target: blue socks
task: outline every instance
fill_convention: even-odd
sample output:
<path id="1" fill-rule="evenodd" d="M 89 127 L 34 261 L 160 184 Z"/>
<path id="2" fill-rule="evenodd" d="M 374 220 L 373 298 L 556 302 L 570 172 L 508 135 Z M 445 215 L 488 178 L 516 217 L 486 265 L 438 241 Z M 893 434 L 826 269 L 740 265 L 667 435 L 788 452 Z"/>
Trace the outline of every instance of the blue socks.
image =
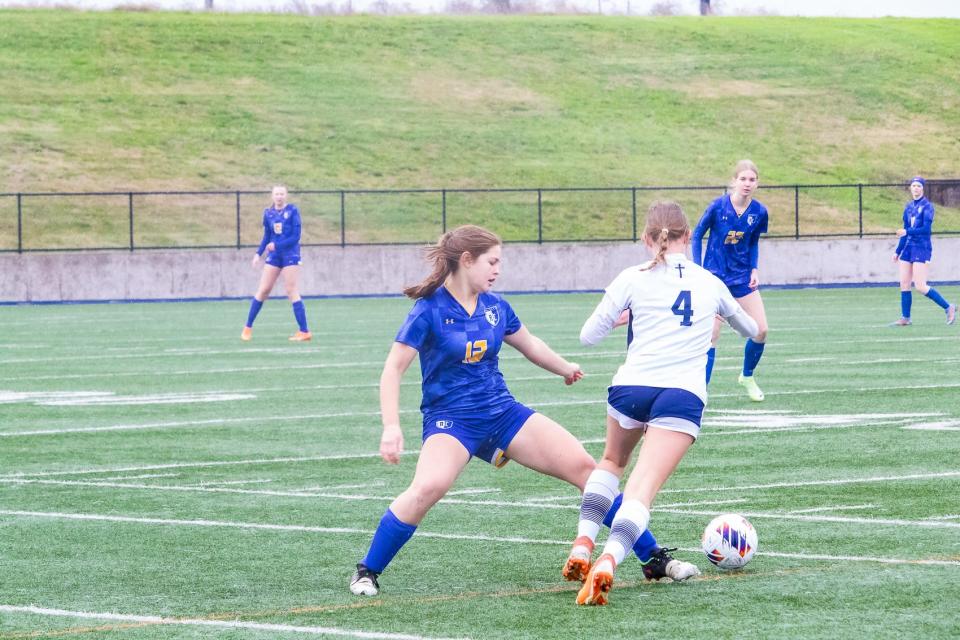
<path id="1" fill-rule="evenodd" d="M 253 297 L 250 307 L 246 324 L 246 327 L 252 327 L 255 320 L 259 312 L 263 305 L 263 301 L 260 301 Z"/>
<path id="2" fill-rule="evenodd" d="M 745 345 L 744 351 L 743 376 L 748 377 L 752 376 L 755 368 L 760 360 L 764 350 L 765 343 L 758 343 L 748 338 Z"/>
<path id="3" fill-rule="evenodd" d="M 657 542 L 655 538 L 647 527 L 637 540 L 633 547 L 634 552 L 642 563 L 648 562 L 658 547 Z M 623 494 L 619 493 L 616 497 L 603 522 L 604 526 L 611 527 L 613 520 L 623 501 Z"/>
<path id="4" fill-rule="evenodd" d="M 706 375 L 706 383 L 709 384 L 712 375 L 712 371 L 714 364 L 716 352 L 716 347 L 711 347 L 707 352 Z"/>
<path id="5" fill-rule="evenodd" d="M 300 331 L 306 333 L 308 332 L 305 310 L 302 300 L 299 300 L 291 305 Z"/>
<path id="6" fill-rule="evenodd" d="M 901 317 L 908 319 L 910 318 L 912 301 L 912 295 L 911 291 L 901 291 Z"/>
<path id="7" fill-rule="evenodd" d="M 943 298 L 941 294 L 931 287 L 925 295 L 934 302 L 942 308 L 946 310 L 949 306 L 949 303 Z M 908 315 L 903 317 L 909 317 Z"/>
<path id="8" fill-rule="evenodd" d="M 417 527 L 400 521 L 388 507 L 371 541 L 370 548 L 362 562 L 367 568 L 376 573 L 382 573 L 387 566 L 403 546 L 413 535 Z"/>

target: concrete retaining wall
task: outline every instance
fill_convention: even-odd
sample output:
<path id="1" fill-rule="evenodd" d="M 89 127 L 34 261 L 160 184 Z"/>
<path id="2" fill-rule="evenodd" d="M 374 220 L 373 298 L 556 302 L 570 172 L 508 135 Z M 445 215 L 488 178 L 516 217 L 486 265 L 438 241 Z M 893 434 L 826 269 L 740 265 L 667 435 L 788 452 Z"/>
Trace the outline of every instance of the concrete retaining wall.
<path id="1" fill-rule="evenodd" d="M 249 266 L 252 250 L 216 250 L 110 251 L 59 253 L 0 254 L 0 302 L 137 300 L 246 297 L 253 293 L 260 274 Z M 797 240 L 767 239 L 761 243 L 760 275 L 765 284 L 848 284 L 896 282 L 897 266 L 891 262 L 895 239 L 862 239 Z M 498 291 L 601 290 L 621 269 L 648 258 L 644 246 L 631 243 L 572 243 L 568 244 L 508 244 L 504 250 L 504 263 Z M 358 294 L 396 294 L 406 285 L 419 281 L 426 273 L 419 246 L 363 246 L 359 247 L 304 247 L 301 292 L 304 296 Z M 931 266 L 930 281 L 960 281 L 960 237 L 940 237 L 934 239 L 934 259 Z M 283 295 L 282 285 L 278 283 L 273 295 Z"/>

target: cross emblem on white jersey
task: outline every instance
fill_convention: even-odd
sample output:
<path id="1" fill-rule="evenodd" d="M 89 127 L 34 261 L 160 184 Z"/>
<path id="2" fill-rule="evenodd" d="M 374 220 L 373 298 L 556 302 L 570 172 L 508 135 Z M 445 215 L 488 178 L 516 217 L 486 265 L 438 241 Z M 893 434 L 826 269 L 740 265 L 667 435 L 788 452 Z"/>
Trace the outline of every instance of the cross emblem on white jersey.
<path id="1" fill-rule="evenodd" d="M 683 265 L 682 264 L 678 264 L 677 263 L 676 268 L 678 271 L 679 277 L 682 278 Z"/>

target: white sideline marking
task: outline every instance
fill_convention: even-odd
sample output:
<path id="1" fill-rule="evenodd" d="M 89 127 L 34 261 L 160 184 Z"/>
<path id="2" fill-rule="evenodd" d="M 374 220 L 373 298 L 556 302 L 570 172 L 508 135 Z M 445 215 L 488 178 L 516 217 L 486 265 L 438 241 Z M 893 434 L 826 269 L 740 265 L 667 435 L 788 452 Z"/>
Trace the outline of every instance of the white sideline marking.
<path id="1" fill-rule="evenodd" d="M 273 482 L 273 479 L 251 479 L 249 480 L 219 481 L 214 481 L 198 483 L 196 486 L 208 486 L 229 485 L 252 484 L 260 484 Z M 102 478 L 105 480 L 109 480 L 112 478 Z M 175 476 L 180 474 L 171 474 Z"/>
<path id="2" fill-rule="evenodd" d="M 945 421 L 921 423 L 904 426 L 901 428 L 908 430 L 941 431 L 960 431 L 960 420 L 949 420 Z"/>
<path id="3" fill-rule="evenodd" d="M 297 633 L 313 635 L 328 635 L 370 639 L 397 640 L 452 640 L 411 634 L 374 632 L 327 627 L 248 622 L 237 620 L 227 621 L 124 614 L 75 611 L 28 606 L 0 605 L 0 611 L 10 613 L 22 613 L 47 616 L 102 620 L 118 622 L 149 623 L 147 624 L 210 627 L 224 629 L 242 629 L 263 631 Z"/>
<path id="4" fill-rule="evenodd" d="M 9 474 L 0 476 L 0 480 L 21 478 L 95 474 L 104 473 L 114 473 L 174 469 L 215 467 L 232 466 L 260 465 L 359 459 L 370 458 L 380 458 L 380 453 L 365 453 L 361 454 L 339 454 L 319 456 L 290 457 L 232 460 L 221 460 L 198 462 L 174 463 L 134 466 L 98 468 L 60 471 Z M 400 452 L 402 456 L 417 455 L 419 450 Z"/>
<path id="5" fill-rule="evenodd" d="M 282 415 L 269 417 L 261 416 L 184 421 L 118 425 L 112 425 L 97 427 L 79 427 L 63 429 L 45 429 L 29 431 L 0 432 L 0 437 L 16 437 L 46 435 L 56 435 L 70 433 L 86 433 L 154 429 L 163 429 L 210 425 L 233 424 L 256 422 L 266 423 L 266 422 L 327 419 L 349 417 L 374 416 L 380 415 L 379 411 L 349 412 L 322 414 L 315 414 L 284 416 Z M 419 410 L 401 410 L 400 413 L 419 413 Z"/>
<path id="6" fill-rule="evenodd" d="M 304 525 L 293 525 L 228 521 L 219 521 L 200 519 L 170 519 L 56 512 L 41 512 L 10 510 L 0 510 L 0 515 L 90 521 L 133 523 L 155 525 L 169 525 L 211 527 L 279 531 L 291 531 L 313 533 L 334 534 L 339 533 L 372 536 L 375 530 L 340 527 L 324 527 Z M 453 540 L 478 540 L 487 542 L 555 545 L 569 545 L 571 540 L 555 540 L 518 537 L 504 537 L 473 534 L 449 534 L 417 530 L 417 537 L 423 537 Z"/>
<path id="7" fill-rule="evenodd" d="M 491 493 L 500 493 L 502 489 L 494 488 L 476 488 L 474 489 L 465 489 L 449 491 L 445 494 L 446 496 L 461 495 L 471 495 Z"/>
<path id="8" fill-rule="evenodd" d="M 817 522 L 829 522 L 851 524 L 868 524 L 874 526 L 879 525 L 942 528 L 960 528 L 960 522 L 956 523 L 943 521 L 894 519 L 888 518 L 867 518 L 821 515 L 805 515 L 782 512 L 750 512 L 746 511 L 739 514 L 745 517 L 761 519 L 778 519 Z M 658 511 L 679 515 L 716 516 L 716 511 L 677 509 L 662 508 Z"/>
<path id="9" fill-rule="evenodd" d="M 34 404 L 45 406 L 118 406 L 172 404 L 183 404 L 233 401 L 254 399 L 258 396 L 248 393 L 171 393 L 135 396 L 116 396 L 112 394 L 94 397 L 61 399 L 39 401 Z"/>
<path id="10" fill-rule="evenodd" d="M 811 486 L 832 486 L 852 484 L 886 482 L 910 480 L 925 480 L 937 478 L 943 478 L 960 477 L 960 471 L 941 472 L 901 475 L 903 476 L 877 476 L 856 478 L 787 482 L 721 487 L 710 487 L 710 491 L 739 491 L 761 489 L 784 488 L 793 488 Z M 663 489 L 658 493 L 680 493 L 701 492 L 705 490 L 702 486 L 694 488 L 685 488 Z"/>
<path id="11" fill-rule="evenodd" d="M 167 477 L 177 477 L 181 475 L 177 473 L 167 473 L 163 474 L 143 474 L 131 476 L 115 476 L 103 478 L 101 480 L 126 480 L 145 479 Z"/>
<path id="12" fill-rule="evenodd" d="M 0 510 L 0 515 L 90 521 L 114 522 L 169 526 L 192 526 L 299 532 L 328 534 L 335 533 L 364 535 L 368 536 L 373 534 L 373 530 L 367 530 L 344 528 L 329 528 L 299 525 L 266 524 L 224 521 L 165 519 L 92 514 Z M 923 564 L 945 566 L 960 566 L 960 561 L 948 560 L 914 560 L 860 556 L 837 556 L 818 554 L 786 553 L 766 551 L 758 551 L 757 555 L 798 559 L 881 563 L 888 564 Z M 478 540 L 486 542 L 503 542 L 528 544 L 569 546 L 571 540 L 559 540 L 520 538 L 506 538 L 468 534 L 445 534 L 417 530 L 417 536 L 453 540 Z M 693 553 L 702 553 L 700 549 L 686 548 L 681 550 Z M 704 512 L 715 516 L 716 512 Z"/>
<path id="13" fill-rule="evenodd" d="M 790 514 L 799 514 L 847 510 L 858 510 L 876 508 L 876 505 L 870 504 L 864 504 L 862 505 L 845 505 L 829 506 L 813 508 L 793 510 L 789 511 Z"/>
<path id="14" fill-rule="evenodd" d="M 960 519 L 960 514 L 951 514 L 953 515 L 936 516 L 932 516 L 925 519 L 930 520 L 947 520 Z"/>

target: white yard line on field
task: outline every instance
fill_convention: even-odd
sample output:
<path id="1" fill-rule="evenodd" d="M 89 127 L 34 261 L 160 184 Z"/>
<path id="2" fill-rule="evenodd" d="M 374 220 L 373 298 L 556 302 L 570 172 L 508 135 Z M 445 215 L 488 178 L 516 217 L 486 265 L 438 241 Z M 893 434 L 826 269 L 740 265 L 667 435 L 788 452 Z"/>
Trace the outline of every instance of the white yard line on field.
<path id="1" fill-rule="evenodd" d="M 252 530 L 285 531 L 328 534 L 340 534 L 370 536 L 374 530 L 347 528 L 340 528 L 228 521 L 216 521 L 201 519 L 173 519 L 147 518 L 111 515 L 10 510 L 0 510 L 0 516 L 125 523 L 161 526 L 185 526 L 230 528 Z M 786 553 L 771 551 L 759 551 L 756 555 L 785 558 L 894 564 L 922 564 L 960 567 L 960 560 L 882 558 L 865 556 L 837 556 L 821 554 Z M 416 536 L 441 539 L 544 545 L 558 545 L 566 548 L 571 540 L 559 540 L 513 537 L 501 537 L 472 534 L 448 534 L 419 530 Z M 701 549 L 683 548 L 684 552 L 701 553 Z M 715 511 L 707 514 L 716 515 Z"/>
<path id="2" fill-rule="evenodd" d="M 177 473 L 166 473 L 162 474 L 143 474 L 131 476 L 115 476 L 102 478 L 102 480 L 113 480 L 120 481 L 129 480 L 146 479 L 168 477 L 177 477 L 181 475 Z"/>
<path id="3" fill-rule="evenodd" d="M 896 482 L 910 480 L 927 480 L 939 478 L 951 478 L 960 477 L 960 471 L 946 471 L 903 475 L 897 476 L 874 476 L 855 478 L 833 479 L 772 483 L 721 487 L 709 487 L 709 491 L 740 491 L 782 488 L 793 488 L 815 486 L 838 486 L 852 484 L 865 484 L 887 482 Z M 684 488 L 662 489 L 659 494 L 701 492 L 707 489 L 703 487 L 696 487 L 692 488 Z"/>
<path id="4" fill-rule="evenodd" d="M 828 506 L 804 509 L 792 510 L 787 513 L 791 514 L 799 514 L 825 512 L 845 510 L 859 510 L 876 508 L 876 505 L 872 504 L 865 504 L 861 505 L 844 505 Z"/>
<path id="5" fill-rule="evenodd" d="M 231 629 L 312 635 L 320 635 L 383 640 L 451 640 L 427 636 L 400 633 L 373 632 L 332 627 L 306 626 L 251 622 L 236 620 L 215 620 L 200 618 L 183 618 L 143 615 L 74 611 L 34 606 L 0 605 L 0 612 L 29 614 L 52 617 L 60 617 L 153 625 L 200 627 L 215 629 Z"/>
<path id="6" fill-rule="evenodd" d="M 826 522 L 850 524 L 868 524 L 872 526 L 892 526 L 942 528 L 955 528 L 960 529 L 960 523 L 956 523 L 943 521 L 894 519 L 890 518 L 865 518 L 823 515 L 804 515 L 785 512 L 773 512 L 743 511 L 738 514 L 748 518 L 804 521 L 811 522 Z M 715 516 L 715 511 L 681 509 L 662 508 L 657 511 L 678 515 Z"/>
<path id="7" fill-rule="evenodd" d="M 115 467 L 108 467 L 12 474 L 0 476 L 0 480 L 24 478 L 97 474 L 104 473 L 114 473 L 176 469 L 242 466 L 251 466 L 348 460 L 377 458 L 381 457 L 379 453 L 364 453 L 360 454 L 338 454 L 314 456 L 263 458 L 236 460 L 218 460 L 198 462 L 187 462 Z M 401 452 L 402 456 L 418 455 L 418 450 Z"/>

